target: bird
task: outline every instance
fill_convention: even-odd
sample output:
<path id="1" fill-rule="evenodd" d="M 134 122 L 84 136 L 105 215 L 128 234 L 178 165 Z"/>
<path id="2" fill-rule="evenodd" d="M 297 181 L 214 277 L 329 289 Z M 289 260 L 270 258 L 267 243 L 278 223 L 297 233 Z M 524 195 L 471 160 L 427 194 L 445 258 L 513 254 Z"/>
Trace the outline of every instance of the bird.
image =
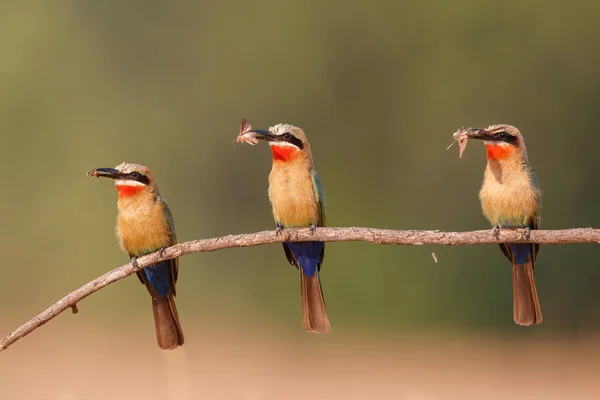
<path id="1" fill-rule="evenodd" d="M 535 173 L 529 162 L 523 136 L 516 127 L 504 124 L 496 124 L 483 129 L 471 128 L 466 135 L 468 139 L 482 140 L 487 152 L 487 165 L 479 195 L 483 213 L 492 225 L 494 237 L 498 237 L 500 228 L 524 228 L 526 239 L 531 231 L 540 227 L 541 194 Z M 539 244 L 525 243 L 501 243 L 500 247 L 503 253 L 512 263 L 513 299 L 513 312 L 514 322 L 519 325 L 526 326 L 542 323 L 542 314 L 535 282 L 534 271 Z"/>
<path id="2" fill-rule="evenodd" d="M 249 130 L 250 134 L 256 139 L 268 142 L 272 153 L 272 168 L 268 178 L 269 184 L 268 194 L 278 235 L 285 228 L 309 227 L 313 233 L 317 227 L 324 227 L 326 223 L 326 209 L 323 189 L 318 175 L 315 169 L 308 140 L 303 130 L 295 126 L 281 123 L 266 130 Z M 303 327 L 306 331 L 314 333 L 327 333 L 331 330 L 320 280 L 320 273 L 325 251 L 325 243 L 321 241 L 310 241 L 306 242 L 283 242 L 283 248 L 288 262 L 299 270 L 303 316 Z"/>
<path id="3" fill-rule="evenodd" d="M 118 192 L 118 211 L 116 233 L 121 247 L 129 256 L 136 266 L 138 257 L 161 250 L 177 243 L 174 221 L 168 205 L 161 196 L 153 174 L 149 168 L 138 164 L 124 162 L 113 168 L 98 168 L 89 172 L 89 175 L 113 179 Z M 179 262 L 177 257 L 145 268 L 137 272 L 138 278 L 145 286 L 152 298 L 152 305 L 157 339 L 160 349 L 174 349 L 184 344 L 184 337 L 175 303 L 176 286 Z"/>

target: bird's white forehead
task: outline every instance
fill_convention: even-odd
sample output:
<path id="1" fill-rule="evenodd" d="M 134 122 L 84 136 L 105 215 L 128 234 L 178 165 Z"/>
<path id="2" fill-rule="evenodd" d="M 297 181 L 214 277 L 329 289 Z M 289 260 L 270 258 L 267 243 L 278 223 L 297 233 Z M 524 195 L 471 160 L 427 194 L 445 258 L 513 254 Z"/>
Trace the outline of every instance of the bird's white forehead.
<path id="1" fill-rule="evenodd" d="M 289 132 L 295 129 L 297 129 L 295 126 L 281 123 L 276 125 L 269 128 L 269 132 L 270 132 L 275 135 L 282 135 L 287 132 Z"/>
<path id="2" fill-rule="evenodd" d="M 122 163 L 116 166 L 115 169 L 123 173 L 128 173 L 136 171 L 141 172 L 145 170 L 145 167 L 141 165 L 132 163 L 122 162 Z"/>
<path id="3" fill-rule="evenodd" d="M 505 124 L 494 124 L 496 125 L 491 125 L 484 129 L 484 130 L 489 131 L 495 131 L 501 129 L 505 130 L 510 133 L 514 133 L 519 132 L 517 128 L 513 126 Z"/>

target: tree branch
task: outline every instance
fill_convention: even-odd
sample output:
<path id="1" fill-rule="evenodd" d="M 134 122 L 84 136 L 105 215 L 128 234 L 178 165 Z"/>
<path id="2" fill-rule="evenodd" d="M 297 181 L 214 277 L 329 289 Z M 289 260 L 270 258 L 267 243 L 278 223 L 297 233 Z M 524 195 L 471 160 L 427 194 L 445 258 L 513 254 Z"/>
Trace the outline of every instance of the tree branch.
<path id="1" fill-rule="evenodd" d="M 529 239 L 526 238 L 525 230 L 501 230 L 497 239 L 492 235 L 492 229 L 468 232 L 452 232 L 408 230 L 392 230 L 353 227 L 349 228 L 319 228 L 312 234 L 308 228 L 283 230 L 278 236 L 274 230 L 247 234 L 232 235 L 221 237 L 184 242 L 154 253 L 138 258 L 137 263 L 141 269 L 165 260 L 193 253 L 213 251 L 230 248 L 255 246 L 286 241 L 296 242 L 309 241 L 342 242 L 357 241 L 393 245 L 436 245 L 453 246 L 510 242 L 550 244 L 585 243 L 600 243 L 600 229 L 582 228 L 563 230 L 541 230 L 531 231 Z M 9 346 L 41 326 L 69 308 L 77 313 L 77 303 L 86 297 L 106 286 L 139 271 L 131 262 L 113 270 L 88 283 L 69 294 L 1 340 L 0 351 L 4 351 Z"/>

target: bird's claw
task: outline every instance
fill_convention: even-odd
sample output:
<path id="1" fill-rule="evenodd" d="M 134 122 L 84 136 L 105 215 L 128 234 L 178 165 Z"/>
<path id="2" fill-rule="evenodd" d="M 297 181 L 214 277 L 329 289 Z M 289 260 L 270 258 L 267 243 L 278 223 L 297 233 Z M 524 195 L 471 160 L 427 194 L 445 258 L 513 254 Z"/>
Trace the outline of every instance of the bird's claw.
<path id="1" fill-rule="evenodd" d="M 138 263 L 137 260 L 138 257 L 132 257 L 131 260 L 131 262 L 133 266 L 136 271 L 139 271 L 141 268 Z"/>
<path id="2" fill-rule="evenodd" d="M 166 247 L 162 247 L 158 250 L 159 254 L 159 257 L 163 258 L 165 254 L 166 250 Z"/>
<path id="3" fill-rule="evenodd" d="M 282 235 L 280 234 L 282 233 L 284 229 L 283 226 L 282 226 L 278 224 L 276 229 L 275 232 L 276 236 Z"/>
<path id="4" fill-rule="evenodd" d="M 492 229 L 492 236 L 497 240 L 499 239 L 500 229 L 496 226 L 495 225 Z"/>
<path id="5" fill-rule="evenodd" d="M 316 227 L 314 224 L 311 224 L 309 227 L 309 229 L 311 234 L 315 234 L 317 228 Z"/>
<path id="6" fill-rule="evenodd" d="M 531 227 L 526 227 L 523 236 L 524 239 L 528 240 L 530 239 Z"/>

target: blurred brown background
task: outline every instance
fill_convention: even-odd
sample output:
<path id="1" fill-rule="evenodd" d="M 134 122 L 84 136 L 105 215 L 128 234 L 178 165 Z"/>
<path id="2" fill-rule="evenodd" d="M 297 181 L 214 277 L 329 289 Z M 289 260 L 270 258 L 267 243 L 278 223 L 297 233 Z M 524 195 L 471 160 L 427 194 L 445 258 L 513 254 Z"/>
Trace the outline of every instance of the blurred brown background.
<path id="1" fill-rule="evenodd" d="M 116 192 L 109 182 L 85 178 L 87 169 L 113 166 L 124 160 L 150 165 L 173 211 L 180 241 L 274 228 L 266 194 L 270 157 L 267 147 L 233 144 L 242 115 L 257 129 L 284 122 L 305 128 L 327 198 L 329 225 L 411 229 L 470 230 L 488 228 L 476 198 L 485 164 L 483 147 L 474 142 L 460 161 L 455 148 L 444 151 L 459 127 L 509 123 L 521 128 L 544 195 L 543 227 L 547 229 L 598 226 L 600 189 L 595 151 L 600 142 L 597 126 L 600 86 L 600 3 L 591 1 L 480 2 L 310 1 L 94 1 L 0 2 L 0 145 L 3 269 L 0 294 L 0 329 L 3 336 L 73 289 L 127 261 L 114 238 Z M 161 353 L 155 343 L 149 295 L 134 277 L 119 282 L 82 301 L 78 316 L 65 313 L 0 355 L 0 398 L 89 399 L 193 399 L 375 398 L 421 400 L 460 398 L 597 398 L 600 353 L 600 276 L 595 245 L 542 246 L 536 277 L 544 315 L 544 324 L 527 329 L 513 325 L 510 266 L 496 246 L 444 247 L 399 247 L 352 243 L 328 244 L 322 278 L 333 330 L 327 337 L 305 334 L 301 328 L 299 284 L 279 245 L 189 255 L 182 259 L 177 302 L 186 338 L 185 351 Z"/>

